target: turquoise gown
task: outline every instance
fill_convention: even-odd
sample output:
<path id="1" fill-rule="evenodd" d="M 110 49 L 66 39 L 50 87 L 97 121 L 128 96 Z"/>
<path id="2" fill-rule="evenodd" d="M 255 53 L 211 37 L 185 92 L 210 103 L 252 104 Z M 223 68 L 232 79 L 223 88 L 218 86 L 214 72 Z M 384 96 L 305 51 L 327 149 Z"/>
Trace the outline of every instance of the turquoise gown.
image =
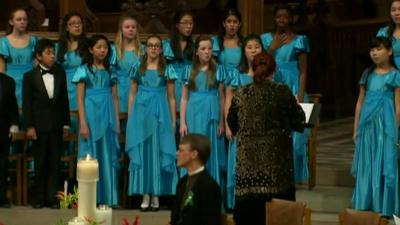
<path id="1" fill-rule="evenodd" d="M 127 123 L 126 140 L 126 145 L 125 150 L 130 159 L 129 170 L 129 182 L 128 195 L 141 194 L 150 194 L 158 196 L 163 195 L 174 195 L 178 179 L 176 165 L 176 146 L 171 114 L 166 89 L 167 81 L 176 79 L 176 74 L 171 66 L 167 66 L 164 75 L 160 75 L 158 70 L 146 70 L 142 75 L 139 70 L 141 64 L 137 63 L 131 67 L 130 78 L 136 80 L 138 88 L 133 106 Z"/>
<path id="2" fill-rule="evenodd" d="M 176 108 L 177 116 L 180 111 L 180 104 L 181 100 L 183 83 L 185 72 L 185 68 L 190 65 L 191 65 L 192 61 L 192 59 L 184 56 L 184 60 L 179 60 L 176 58 L 172 49 L 170 40 L 163 40 L 163 52 L 164 56 L 167 60 L 169 65 L 171 65 L 175 71 L 177 77 L 175 81 L 175 92 L 176 104 Z M 176 126 L 179 130 L 179 119 L 177 119 L 177 126 Z"/>
<path id="3" fill-rule="evenodd" d="M 355 186 L 352 199 L 353 207 L 358 210 L 371 210 L 380 213 L 385 216 L 399 215 L 399 193 L 398 160 L 398 131 L 394 100 L 394 95 L 395 89 L 400 87 L 400 74 L 397 70 L 393 70 L 385 74 L 381 74 L 364 72 L 359 84 L 365 87 L 366 91 L 364 102 L 359 114 L 359 121 L 357 131 L 355 151 L 351 173 L 355 178 Z"/>
<path id="4" fill-rule="evenodd" d="M 130 88 L 130 81 L 129 72 L 132 66 L 138 62 L 140 58 L 134 51 L 124 51 L 123 56 L 121 59 L 118 57 L 117 52 L 115 45 L 111 45 L 111 56 L 110 63 L 112 66 L 112 70 L 116 75 L 118 79 L 118 89 L 119 105 L 119 109 L 121 113 L 128 113 L 128 103 Z M 142 52 L 144 52 L 144 46 L 141 46 Z"/>
<path id="5" fill-rule="evenodd" d="M 297 96 L 299 90 L 300 74 L 298 63 L 298 55 L 302 53 L 308 53 L 310 50 L 307 36 L 303 35 L 297 35 L 292 41 L 275 50 L 274 55 L 278 67 L 278 71 L 274 77 L 274 81 L 285 84 L 291 89 L 293 95 Z M 308 160 L 308 147 L 307 143 L 309 138 L 310 130 L 306 129 L 303 133 L 293 132 L 293 136 L 294 164 L 294 172 L 295 182 L 299 183 L 307 181 L 309 179 Z M 263 44 L 264 49 L 268 49 L 273 39 L 273 33 L 266 33 L 261 35 L 261 39 Z M 307 97 L 305 94 L 304 102 L 307 102 Z"/>
<path id="6" fill-rule="evenodd" d="M 72 81 L 74 75 L 77 69 L 80 65 L 82 65 L 83 60 L 78 51 L 67 51 L 64 56 L 64 61 L 62 62 L 57 61 L 62 67 L 65 71 L 67 79 L 67 86 L 69 101 L 69 105 L 70 111 L 76 111 L 78 110 L 77 101 L 77 94 L 76 85 Z M 56 57 L 57 57 L 59 49 L 59 43 L 56 43 L 55 48 L 55 53 Z"/>
<path id="7" fill-rule="evenodd" d="M 400 38 L 393 37 L 393 36 L 388 34 L 388 30 L 389 28 L 387 25 L 386 27 L 380 28 L 377 34 L 377 36 L 382 36 L 386 37 L 391 38 L 392 42 L 392 46 L 394 59 L 395 63 L 398 69 L 399 67 L 400 69 Z"/>
<path id="8" fill-rule="evenodd" d="M 34 58 L 33 54 L 35 46 L 37 42 L 37 37 L 31 35 L 29 42 L 27 46 L 23 48 L 16 48 L 12 46 L 7 37 L 0 38 L 0 54 L 5 60 L 6 65 L 6 69 L 5 73 L 12 77 L 15 81 L 16 85 L 15 92 L 19 108 L 23 107 L 22 106 L 22 84 L 24 73 L 25 73 L 33 69 L 34 63 Z"/>
<path id="9" fill-rule="evenodd" d="M 196 90 L 189 90 L 186 112 L 186 122 L 188 133 L 197 133 L 205 135 L 211 140 L 211 152 L 210 157 L 206 165 L 206 167 L 210 174 L 219 185 L 223 187 L 225 183 L 226 163 L 227 159 L 225 147 L 225 139 L 224 135 L 218 136 L 218 126 L 221 119 L 220 110 L 220 102 L 218 90 L 218 85 L 225 82 L 225 72 L 222 66 L 217 66 L 214 83 L 214 87 L 209 87 L 207 81 L 207 73 L 200 70 L 195 79 Z M 189 85 L 191 72 L 191 65 L 186 68 L 185 78 L 185 85 Z M 223 192 L 225 188 L 220 188 Z"/>
<path id="10" fill-rule="evenodd" d="M 119 169 L 119 157 L 120 155 L 117 129 L 116 114 L 112 94 L 112 86 L 117 84 L 117 79 L 115 75 L 110 73 L 104 69 L 97 69 L 92 66 L 93 72 L 90 71 L 87 65 L 81 65 L 76 71 L 72 80 L 73 84 L 83 82 L 85 85 L 85 95 L 84 99 L 86 119 L 89 130 L 89 138 L 86 140 L 79 136 L 78 147 L 78 160 L 88 154 L 97 159 L 99 163 L 99 180 L 97 183 L 97 204 L 118 205 L 119 203 L 118 175 Z"/>
<path id="11" fill-rule="evenodd" d="M 227 172 L 227 208 L 230 209 L 234 209 L 235 201 L 235 191 L 234 193 L 235 185 L 236 166 L 237 146 L 237 140 L 235 136 L 229 143 L 228 151 Z M 243 86 L 253 83 L 253 77 L 246 73 L 240 73 L 237 69 L 228 84 L 231 88 L 235 90 Z"/>
<path id="12" fill-rule="evenodd" d="M 218 64 L 224 66 L 225 70 L 226 77 L 225 81 L 228 82 L 224 84 L 229 84 L 229 80 L 233 79 L 232 76 L 236 76 L 234 74 L 236 69 L 238 69 L 240 64 L 242 51 L 240 45 L 239 47 L 229 48 L 225 47 L 221 50 L 217 36 L 213 36 L 212 39 L 212 49 L 213 55 L 217 58 Z"/>

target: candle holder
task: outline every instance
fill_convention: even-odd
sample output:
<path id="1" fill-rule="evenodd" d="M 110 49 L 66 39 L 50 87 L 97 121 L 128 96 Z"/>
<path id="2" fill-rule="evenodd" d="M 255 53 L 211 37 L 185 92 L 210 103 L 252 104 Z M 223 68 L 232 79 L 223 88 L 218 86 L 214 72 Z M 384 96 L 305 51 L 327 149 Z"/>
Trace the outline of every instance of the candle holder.
<path id="1" fill-rule="evenodd" d="M 99 206 L 96 211 L 96 220 L 103 225 L 112 225 L 112 208 L 107 205 L 99 205 Z"/>
<path id="2" fill-rule="evenodd" d="M 77 217 L 75 217 L 71 219 L 68 223 L 68 225 L 86 225 L 85 221 L 81 218 Z"/>

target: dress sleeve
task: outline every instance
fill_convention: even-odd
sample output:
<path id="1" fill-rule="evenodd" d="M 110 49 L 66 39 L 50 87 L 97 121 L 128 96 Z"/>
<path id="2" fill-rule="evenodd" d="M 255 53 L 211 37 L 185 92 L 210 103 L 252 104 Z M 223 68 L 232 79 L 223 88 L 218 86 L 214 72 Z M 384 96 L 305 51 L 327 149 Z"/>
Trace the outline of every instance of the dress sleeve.
<path id="1" fill-rule="evenodd" d="M 30 38 L 30 44 L 32 52 L 33 55 L 35 48 L 35 47 L 39 39 L 37 39 L 39 38 L 33 35 L 31 35 Z"/>
<path id="2" fill-rule="evenodd" d="M 394 70 L 391 75 L 391 77 L 388 81 L 388 85 L 389 85 L 394 88 L 399 88 L 400 86 L 400 72 L 396 70 Z"/>
<path id="3" fill-rule="evenodd" d="M 226 72 L 226 71 L 224 67 L 220 65 L 217 65 L 216 72 L 216 80 L 220 83 L 224 83 L 224 85 L 227 79 Z"/>
<path id="4" fill-rule="evenodd" d="M 260 36 L 262 43 L 264 49 L 267 50 L 268 50 L 269 47 L 273 39 L 272 34 L 270 33 L 265 33 Z"/>
<path id="5" fill-rule="evenodd" d="M 7 37 L 3 36 L 5 37 L 0 38 L 0 55 L 4 57 L 6 60 L 10 55 L 10 51 L 8 43 Z"/>
<path id="6" fill-rule="evenodd" d="M 220 48 L 218 36 L 213 36 L 211 37 L 212 43 L 212 53 L 214 56 L 218 56 L 220 54 L 221 50 Z"/>
<path id="7" fill-rule="evenodd" d="M 383 27 L 379 29 L 376 36 L 382 36 L 386 37 L 390 36 L 388 34 L 388 29 L 389 27 L 387 26 L 385 27 Z"/>
<path id="8" fill-rule="evenodd" d="M 178 76 L 173 66 L 171 65 L 167 65 L 165 69 L 165 75 L 167 80 L 174 80 L 178 79 Z"/>
<path id="9" fill-rule="evenodd" d="M 234 89 L 238 89 L 236 88 L 240 87 L 240 73 L 238 69 L 234 68 L 235 69 L 228 70 L 226 73 L 225 84 L 228 86 L 232 87 Z"/>
<path id="10" fill-rule="evenodd" d="M 87 66 L 85 65 L 81 65 L 83 66 L 79 66 L 75 72 L 73 76 L 72 82 L 74 83 L 85 82 L 86 82 L 87 78 Z"/>
<path id="11" fill-rule="evenodd" d="M 164 40 L 162 41 L 163 49 L 163 53 L 164 57 L 168 60 L 174 60 L 175 58 L 175 56 L 171 46 L 170 40 Z"/>
<path id="12" fill-rule="evenodd" d="M 359 84 L 361 86 L 365 86 L 369 77 L 370 71 L 368 68 L 364 70 L 360 79 Z"/>
<path id="13" fill-rule="evenodd" d="M 116 66 L 118 58 L 117 56 L 117 52 L 115 44 L 111 44 L 110 59 L 109 58 L 110 64 L 113 68 L 114 67 Z"/>
<path id="14" fill-rule="evenodd" d="M 297 54 L 302 53 L 308 53 L 310 52 L 310 48 L 309 43 L 307 36 L 303 35 L 299 35 L 296 39 L 294 44 L 294 48 L 295 48 Z"/>
<path id="15" fill-rule="evenodd" d="M 183 68 L 182 80 L 185 85 L 188 85 L 189 83 L 190 77 L 192 70 L 192 66 L 190 65 L 186 65 L 184 69 Z"/>
<path id="16" fill-rule="evenodd" d="M 111 85 L 117 84 L 118 82 L 118 78 L 116 73 L 111 70 L 109 71 L 110 73 L 110 79 Z"/>
<path id="17" fill-rule="evenodd" d="M 137 62 L 133 64 L 129 72 L 129 75 L 130 79 L 137 80 L 139 78 L 140 68 L 140 63 L 138 60 Z"/>

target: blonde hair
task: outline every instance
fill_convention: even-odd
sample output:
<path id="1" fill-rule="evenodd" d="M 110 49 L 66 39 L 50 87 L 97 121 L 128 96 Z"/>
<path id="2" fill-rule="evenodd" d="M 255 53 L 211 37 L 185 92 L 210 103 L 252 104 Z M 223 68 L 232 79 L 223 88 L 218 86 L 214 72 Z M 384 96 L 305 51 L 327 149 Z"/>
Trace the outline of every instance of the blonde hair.
<path id="1" fill-rule="evenodd" d="M 124 46 L 122 30 L 122 25 L 124 21 L 129 20 L 134 20 L 137 26 L 138 24 L 136 18 L 131 15 L 127 14 L 125 14 L 120 17 L 118 25 L 118 31 L 116 35 L 115 42 L 115 44 L 117 55 L 119 59 L 123 58 L 124 54 Z M 141 44 L 139 36 L 139 32 L 137 28 L 136 32 L 136 36 L 134 42 L 134 48 L 133 52 L 137 54 L 135 55 L 141 56 L 144 54 L 142 48 L 141 49 Z"/>

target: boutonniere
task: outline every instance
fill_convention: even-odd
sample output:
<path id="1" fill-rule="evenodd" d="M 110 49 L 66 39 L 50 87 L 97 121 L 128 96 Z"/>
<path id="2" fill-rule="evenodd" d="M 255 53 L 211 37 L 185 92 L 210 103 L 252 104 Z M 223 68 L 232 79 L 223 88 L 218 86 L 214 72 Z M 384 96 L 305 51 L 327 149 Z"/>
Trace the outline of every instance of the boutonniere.
<path id="1" fill-rule="evenodd" d="M 188 194 L 187 198 L 186 198 L 184 203 L 184 207 L 189 206 L 193 206 L 193 195 L 194 195 L 192 191 L 191 190 Z"/>

